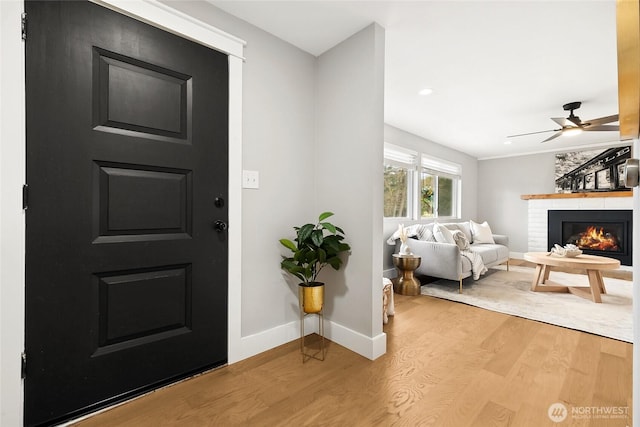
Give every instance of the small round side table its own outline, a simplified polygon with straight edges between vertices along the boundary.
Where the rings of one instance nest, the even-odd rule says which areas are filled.
[[[415,296],[420,294],[421,286],[420,282],[414,277],[414,271],[418,268],[421,263],[421,257],[414,255],[408,255],[392,254],[394,266],[398,269],[399,276],[392,280],[394,289],[394,292],[402,295]]]

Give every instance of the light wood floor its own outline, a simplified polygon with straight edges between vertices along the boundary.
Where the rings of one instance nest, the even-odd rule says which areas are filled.
[[[353,426],[566,426],[631,426],[632,364],[632,344],[425,296],[409,297],[395,295],[396,314],[384,328],[388,336],[387,353],[373,362],[334,343],[329,343],[325,362],[311,360],[302,365],[297,342],[292,342],[246,360],[155,392],[78,423],[79,426]],[[547,415],[549,405],[561,401],[569,410],[568,418],[561,424],[553,423]],[[628,411],[628,417],[611,419],[583,414],[591,407]],[[583,418],[571,415],[573,406],[582,412]]]

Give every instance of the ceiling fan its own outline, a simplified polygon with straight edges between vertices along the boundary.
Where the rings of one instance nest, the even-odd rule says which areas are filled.
[[[554,139],[562,135],[574,135],[584,131],[619,131],[619,125],[605,125],[619,120],[618,114],[594,119],[583,122],[578,116],[574,115],[574,111],[581,107],[581,102],[571,102],[563,105],[563,109],[570,112],[569,117],[565,118],[550,118],[562,128],[535,132],[506,136],[508,138],[550,132],[557,132],[543,141],[543,143]]]

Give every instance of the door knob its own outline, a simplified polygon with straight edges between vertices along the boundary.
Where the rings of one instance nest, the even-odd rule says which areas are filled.
[[[221,232],[225,231],[228,227],[227,223],[221,220],[217,220],[213,222],[213,227],[216,231]]]

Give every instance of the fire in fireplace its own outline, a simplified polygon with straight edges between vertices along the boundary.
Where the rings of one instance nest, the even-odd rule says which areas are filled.
[[[566,243],[574,244],[581,249],[585,249],[597,251],[620,251],[620,246],[619,239],[616,234],[606,231],[604,227],[600,227],[589,225],[586,230],[576,235],[572,235],[568,238]]]
[[[620,260],[623,265],[631,265],[632,255],[632,210],[548,210],[548,246],[572,244],[577,246],[587,254],[605,256]]]

